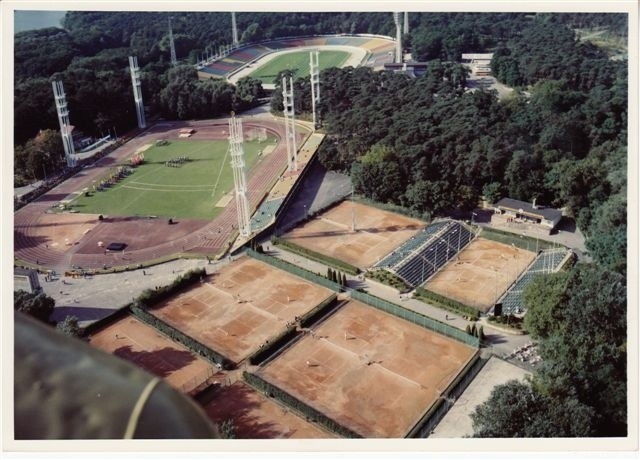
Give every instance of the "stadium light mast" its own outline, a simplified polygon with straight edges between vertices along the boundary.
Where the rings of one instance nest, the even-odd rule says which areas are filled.
[[[239,44],[237,27],[235,11],[231,13],[232,17],[232,35],[233,45],[236,46]]]
[[[169,33],[170,45],[171,61],[171,65],[176,67],[177,63],[177,59],[176,55],[174,39],[172,31],[171,21],[171,17],[170,16],[168,20],[169,24]]]
[[[138,64],[137,57],[129,56],[130,69],[136,109],[138,123],[138,127],[142,129],[146,128],[146,124],[143,101],[142,97],[140,75],[140,70]]]
[[[285,121],[288,165],[288,171],[297,171],[297,150],[295,138],[295,114],[294,107],[293,84],[293,78],[284,76],[282,79],[282,90]]]
[[[310,52],[310,76],[312,99],[312,105],[313,121],[314,131],[319,125],[319,118],[317,112],[318,109],[317,106],[320,101],[319,69],[319,54],[318,50],[314,50]]]
[[[241,236],[246,237],[250,236],[250,222],[249,207],[247,197],[246,172],[245,167],[243,143],[243,131],[241,119],[236,119],[233,113],[229,122],[229,147],[231,151],[231,165],[233,170],[234,178],[235,193],[239,232]]]
[[[404,14],[403,29],[403,33],[408,35],[409,31],[408,12],[407,13],[405,10]]]
[[[60,81],[53,81],[52,84],[57,112],[60,126],[60,130],[67,164],[68,167],[74,167],[76,164],[75,152],[69,119],[69,112],[62,82]]]
[[[402,58],[402,42],[401,44],[402,38],[401,29],[400,12],[393,12],[394,20],[396,27],[396,56],[395,63],[401,63],[403,59]]]

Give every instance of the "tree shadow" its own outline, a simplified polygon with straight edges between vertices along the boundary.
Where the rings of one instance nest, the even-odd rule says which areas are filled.
[[[235,434],[237,439],[273,439],[289,437],[294,431],[283,433],[276,422],[280,414],[272,414],[275,422],[265,422],[264,417],[260,418],[257,414],[264,414],[261,404],[256,401],[256,391],[242,382],[237,382],[229,387],[221,388],[214,399],[204,406],[205,413],[214,423],[219,424],[231,418],[234,422]],[[269,398],[269,402],[278,405],[278,411],[283,415],[290,411]]]
[[[113,354],[119,357],[132,362],[149,372],[160,377],[166,377],[176,371],[185,367],[197,359],[192,352],[184,350],[178,350],[174,348],[168,347],[153,351],[133,351],[131,345],[127,345],[114,350]],[[117,333],[115,338],[118,339]]]

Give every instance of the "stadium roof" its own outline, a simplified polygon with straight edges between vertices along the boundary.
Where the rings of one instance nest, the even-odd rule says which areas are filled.
[[[562,216],[562,212],[556,209],[538,205],[534,209],[531,203],[509,198],[503,198],[495,204],[500,209],[508,210],[547,220],[554,221],[558,219]]]

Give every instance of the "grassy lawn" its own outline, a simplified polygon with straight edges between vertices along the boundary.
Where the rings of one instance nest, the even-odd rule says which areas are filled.
[[[303,78],[309,75],[310,71],[309,64],[309,51],[300,51],[283,54],[276,57],[264,65],[253,71],[250,76],[254,78],[259,79],[266,84],[272,84],[277,75],[281,70],[290,69],[294,71],[296,78]],[[342,51],[320,51],[318,60],[320,71],[327,68],[334,67],[340,67],[349,58],[350,53]]]
[[[151,215],[166,217],[211,219],[218,215],[223,208],[214,206],[226,193],[233,190],[233,174],[230,164],[230,154],[227,155],[228,141],[219,141],[172,140],[166,146],[153,146],[144,152],[145,162],[133,169],[133,173],[101,192],[90,193],[88,197],[81,193],[73,202],[72,207],[79,212],[122,216]],[[244,143],[245,159],[247,173],[256,162],[260,151],[266,146],[275,142],[274,136],[261,143],[254,141]],[[189,160],[177,167],[171,167],[164,165],[168,160],[185,155]]]

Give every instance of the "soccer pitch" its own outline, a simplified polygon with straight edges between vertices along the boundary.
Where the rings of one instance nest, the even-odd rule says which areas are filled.
[[[249,76],[260,80],[265,84],[273,84],[276,77],[281,70],[289,69],[293,71],[296,78],[303,78],[309,75],[310,71],[310,67],[309,51],[298,51],[279,55],[254,71]],[[342,51],[327,51],[321,50],[319,53],[318,65],[320,70],[332,67],[340,67],[349,58],[350,53]]]
[[[215,206],[225,194],[233,190],[234,186],[227,141],[170,140],[168,145],[151,147],[144,152],[144,162],[133,169],[132,173],[102,191],[92,192],[89,186],[90,197],[82,193],[71,203],[72,209],[82,213],[104,214],[115,216],[155,216],[200,219],[212,219],[220,213],[224,206],[219,207]],[[260,153],[266,147],[275,143],[275,137],[270,136],[264,141],[244,141],[244,148],[247,177],[252,166],[256,163]],[[187,161],[174,167],[165,165],[168,160],[187,156]],[[106,174],[105,180],[118,168],[114,167],[111,172]],[[94,185],[98,187],[99,179]]]

